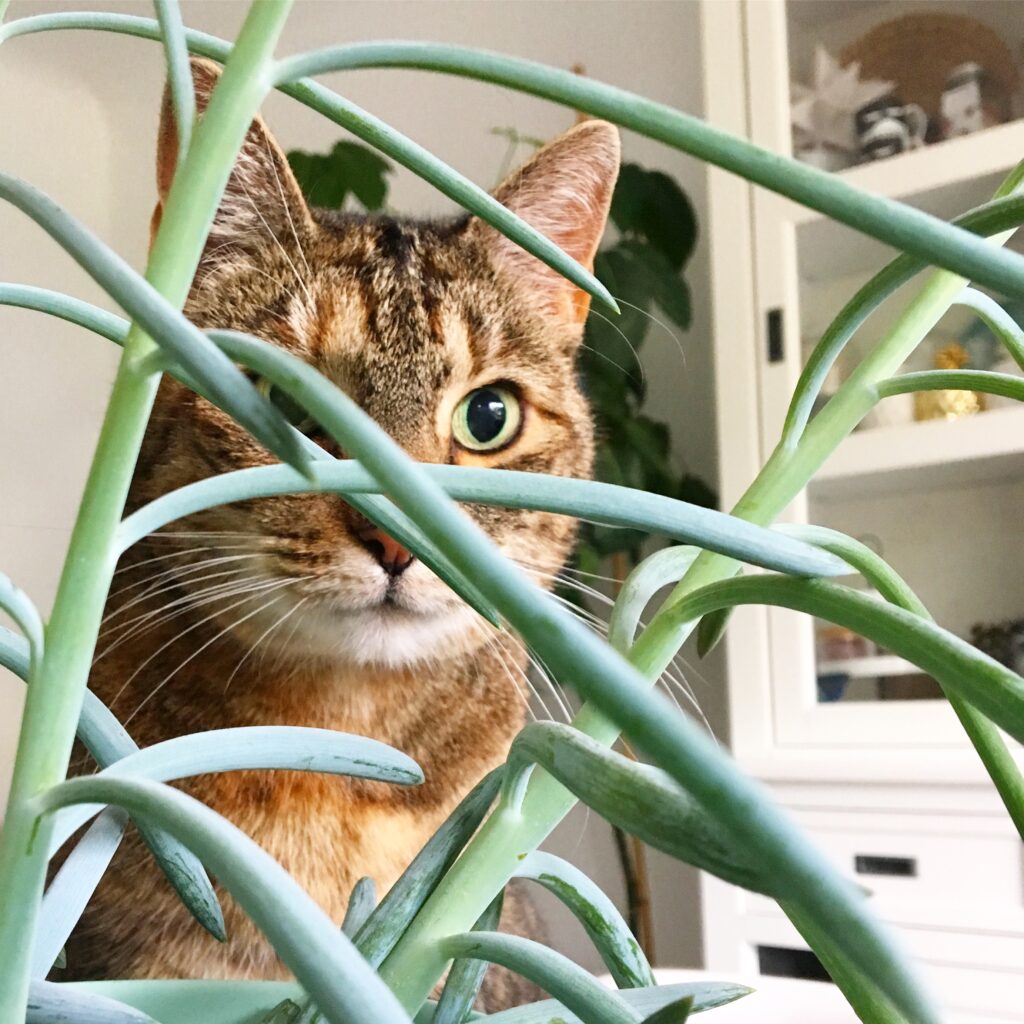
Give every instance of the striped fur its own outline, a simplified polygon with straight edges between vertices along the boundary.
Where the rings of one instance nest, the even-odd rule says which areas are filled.
[[[90,683],[143,745],[190,731],[262,723],[322,726],[379,738],[406,751],[423,766],[427,782],[413,790],[298,773],[244,772],[196,779],[182,787],[238,824],[279,860],[338,922],[353,884],[366,874],[385,890],[463,794],[504,755],[524,716],[522,645],[487,625],[417,561],[393,584],[356,535],[363,520],[339,497],[310,495],[244,502],[198,514],[135,546],[120,565]],[[418,461],[499,467],[585,478],[592,470],[593,428],[574,365],[587,303],[574,288],[471,217],[435,223],[310,210],[262,121],[254,122],[232,177],[185,309],[196,325],[249,331],[301,356],[341,387]],[[231,941],[221,946],[188,919],[135,837],[125,844],[68,949],[72,977],[281,977],[284,971],[272,951],[228,897],[224,900]],[[603,122],[586,122],[545,148],[498,191],[499,198],[585,263],[591,260],[604,226],[618,163],[617,133]],[[130,507],[212,474],[271,462],[268,454],[225,415],[169,378],[162,383],[130,497]],[[481,456],[462,449],[452,440],[451,413],[469,389],[501,380],[516,388],[526,413],[520,437],[506,449]],[[574,522],[541,512],[467,507],[466,511],[508,555],[556,570],[569,554]],[[158,184],[166,194],[174,161],[173,127],[165,102],[158,156]],[[489,1006],[505,1005],[526,995],[499,972],[491,972]],[[209,64],[193,66],[201,105],[216,78]]]

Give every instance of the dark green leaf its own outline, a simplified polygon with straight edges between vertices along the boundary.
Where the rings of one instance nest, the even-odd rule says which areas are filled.
[[[691,304],[689,287],[677,268],[673,267],[663,253],[653,246],[640,240],[624,239],[618,248],[632,257],[645,276],[649,295],[657,305],[675,324],[684,329],[689,329],[691,321]],[[629,295],[619,296],[628,299]]]
[[[360,144],[342,140],[327,154],[315,154],[302,151],[293,151],[288,154],[288,160],[294,174],[311,205],[332,209],[341,209],[351,193],[367,211],[379,210],[384,205],[388,190],[387,176],[392,170],[392,165],[373,150]]]
[[[637,165],[626,163],[622,167],[611,205],[611,218],[623,234],[643,238],[662,253],[676,270],[681,269],[693,251],[697,235],[696,217],[690,201],[672,178],[662,172],[648,170]]]
[[[679,481],[679,486],[674,496],[679,500],[710,509],[717,509],[719,505],[719,499],[717,493],[709,487],[705,481],[691,473],[685,473]]]
[[[707,613],[700,621],[697,632],[697,653],[700,658],[706,657],[718,644],[723,637],[732,613],[732,609],[724,608]]]
[[[651,321],[647,311],[653,297],[653,285],[652,276],[644,262],[638,258],[634,252],[620,244],[599,253],[595,260],[595,274],[621,304],[621,315],[613,320],[619,332],[620,344],[628,351],[639,350]],[[591,319],[600,319],[608,315],[596,310]],[[635,364],[635,356],[630,358]]]
[[[322,155],[298,151],[288,152],[287,159],[303,193],[311,205],[328,209],[341,209],[350,190],[345,179],[334,172],[329,155]]]

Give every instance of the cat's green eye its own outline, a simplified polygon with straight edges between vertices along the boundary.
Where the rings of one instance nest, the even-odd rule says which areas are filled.
[[[307,434],[313,431],[317,426],[316,422],[301,405],[292,398],[281,388],[266,378],[260,378],[256,385],[257,390],[269,400],[278,410],[288,422],[301,432]]]
[[[453,414],[453,435],[457,443],[468,450],[480,452],[494,451],[511,443],[518,434],[522,419],[520,401],[510,388],[499,385],[491,385],[470,391],[461,401]]]

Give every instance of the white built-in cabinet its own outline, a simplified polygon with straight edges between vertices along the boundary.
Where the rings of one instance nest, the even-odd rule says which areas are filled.
[[[1024,849],[949,707],[901,660],[888,655],[818,664],[813,620],[792,611],[739,608],[726,639],[731,748],[742,768],[760,778],[842,869],[871,890],[878,913],[896,926],[955,1023],[1024,1021]],[[820,523],[868,540],[909,580],[941,624],[966,637],[972,624],[1024,617],[1024,408],[1009,408],[965,418],[860,430],[843,443],[808,490],[787,509],[784,519]],[[727,509],[739,498],[775,445],[805,351],[847,299],[893,254],[884,246],[716,169],[709,172],[708,238],[711,251],[713,326],[722,505]],[[815,41],[836,52],[874,25],[928,5],[880,0],[703,0],[705,112],[709,121],[783,155],[790,153],[789,82],[806,77]],[[1024,152],[1024,120],[840,172],[850,182],[949,218],[985,200]],[[804,972],[803,942],[774,904],[708,878],[703,892],[706,967],[721,971]],[[948,1],[931,8],[962,12],[995,26],[1016,54],[1024,37],[1024,4],[994,0]],[[893,320],[909,292],[904,290],[858,336],[853,349],[863,351]],[[937,338],[955,340],[971,319],[955,309],[935,328]],[[826,700],[822,681],[842,677],[842,698]]]

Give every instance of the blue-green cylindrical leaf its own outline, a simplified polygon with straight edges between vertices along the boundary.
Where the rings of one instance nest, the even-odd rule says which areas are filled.
[[[493,932],[470,932],[445,938],[441,943],[445,956],[452,959],[474,958],[498,964],[532,981],[589,1024],[639,1024],[643,1018],[614,992],[604,987],[591,975],[568,958],[534,941],[517,936]]]
[[[76,845],[47,888],[40,910],[33,952],[32,974],[43,978],[50,971],[80,918],[121,842],[128,819],[123,811],[112,808],[101,814]]]
[[[1024,330],[1003,307],[988,295],[973,288],[967,288],[961,294],[958,304],[972,310],[989,328],[1002,343],[1019,367],[1024,368]]]
[[[503,767],[489,773],[468,793],[417,855],[360,929],[355,940],[357,947],[370,964],[377,966],[382,962],[445,873],[461,852],[486,815],[501,785]]]
[[[1016,297],[1024,298],[1024,262],[1014,254],[990,249],[976,237],[909,206],[859,190],[837,176],[764,149],[673,108],[568,71],[493,52],[428,42],[391,41],[336,45],[282,61],[278,81],[337,70],[376,67],[401,67],[442,72],[486,81],[549,99],[609,120],[723,168],[818,211],[861,232],[932,263]]]
[[[191,73],[189,54],[178,0],[153,0],[163,38],[168,74],[168,78],[178,140],[178,167],[184,161],[190,145],[192,129],[196,113],[194,85]]]
[[[121,258],[50,198],[31,186],[9,175],[0,173],[0,197],[24,212],[49,234],[73,257],[193,379],[201,383],[218,405],[227,411],[255,437],[286,462],[300,469],[306,465],[306,458],[286,420],[268,400],[259,394],[244,374],[154,288]]]
[[[101,772],[99,777],[129,777],[163,782],[187,778],[202,774],[238,770],[283,770],[321,772],[404,785],[417,785],[424,779],[419,766],[405,754],[379,741],[325,729],[287,726],[251,726],[222,729],[180,736],[151,745],[115,762]],[[80,804],[59,816],[54,829],[53,848],[57,848],[101,807]]]
[[[44,641],[44,628],[41,616],[30,598],[22,591],[5,575],[0,574],[0,611],[6,612],[22,631],[28,643],[30,663],[36,663],[42,658]]]
[[[504,207],[485,191],[426,150],[379,119],[337,94],[309,79],[278,84],[278,88],[330,119],[373,147],[390,156],[508,237],[594,297],[613,312],[618,312],[618,305],[606,288],[592,273],[571,258],[538,231]],[[76,28],[106,31],[152,39],[161,39],[159,25],[151,19],[97,12],[77,12],[23,18],[0,28],[0,40],[34,32]],[[231,51],[230,43],[204,33],[187,30],[185,37],[189,49],[198,54],[223,62]]]
[[[223,942],[226,937],[223,915],[214,890],[202,866],[192,853],[167,834],[141,826],[139,831],[172,886],[199,923],[216,938]],[[137,752],[139,748],[104,704],[91,691],[86,690],[77,732],[78,736],[101,768]],[[10,670],[24,680],[28,678],[28,643],[21,637],[0,626],[0,665]]]
[[[331,1024],[365,1020],[385,1024],[409,1024],[409,1018],[386,985],[377,976],[344,935],[281,866],[238,829],[199,802],[170,787],[144,780],[96,776],[69,780],[38,797],[39,812],[50,812],[76,804],[102,803],[123,807],[133,816],[169,831],[201,857],[258,927]]]
[[[7,669],[23,680],[27,680],[29,671],[30,651],[28,641],[23,637],[0,625],[0,667]]]
[[[904,253],[892,261],[856,292],[830,324],[806,361],[793,393],[783,429],[780,445],[793,448],[801,436],[830,370],[846,345],[856,332],[885,299],[927,266],[927,261]],[[1019,225],[1024,219],[1024,196],[1014,195],[995,200],[971,211],[954,221],[959,227],[987,237]]]
[[[640,946],[623,917],[607,895],[584,873],[564,859],[543,851],[534,851],[526,858],[516,877],[530,879],[542,885],[557,897],[576,917],[597,949],[619,989],[640,988],[656,984],[652,970]]]
[[[455,961],[449,973],[433,1016],[433,1024],[462,1024],[469,1019],[488,966],[486,961],[469,959]],[[500,920],[504,895],[503,891],[492,902],[477,921],[474,930],[488,932],[497,930]]]
[[[1016,739],[1024,742],[1024,679],[954,635],[916,614],[864,595],[849,588],[823,580],[795,580],[778,576],[755,576],[718,582],[704,587],[681,599],[672,609],[672,616],[688,622],[713,609],[748,604],[769,604],[804,612],[847,627],[910,661],[937,680],[944,689],[964,699]]]
[[[4,283],[0,283],[0,304],[43,312],[83,327],[122,346],[129,327],[128,321],[123,318],[84,301],[52,290],[33,286]]]
[[[881,381],[878,385],[879,396],[883,398],[898,394],[940,390],[967,390],[997,395],[1024,402],[1024,378],[1010,374],[989,371],[967,370],[932,370],[908,373]]]
[[[637,762],[616,753],[571,726],[550,722],[528,724],[514,740],[509,756],[505,788],[514,790],[516,779],[538,763],[572,793],[614,825],[642,839],[647,844],[748,890],[777,896],[784,883],[776,881],[731,842],[728,833],[714,822],[711,816],[664,771]]]
[[[682,578],[698,556],[699,549],[692,546],[678,546],[659,550],[643,560],[629,573],[618,594],[609,621],[608,642],[621,653],[627,652],[632,643],[644,609],[653,597],[661,588]]]
[[[842,561],[782,535],[775,530],[757,526],[721,513],[655,494],[611,484],[524,472],[422,464],[417,470],[457,501],[544,510],[662,534],[769,568],[800,575],[842,575],[851,571]],[[383,488],[370,471],[354,461],[318,462],[310,466],[311,481],[283,466],[258,467],[226,474],[183,487],[150,503],[123,521],[119,536],[119,549],[124,550],[149,533],[177,519],[219,504],[281,494],[327,491],[345,494],[378,492]]]
[[[348,937],[353,937],[363,925],[376,905],[376,884],[371,877],[363,877],[358,880],[351,893],[342,924],[342,930]]]
[[[956,693],[946,693],[947,698],[978,753],[1019,833],[1024,839],[1024,778],[998,729],[980,712]],[[816,543],[843,558],[871,583],[887,601],[931,621],[931,615],[918,596],[884,559],[866,545],[837,531],[809,524],[787,524],[779,528],[811,543]]]
[[[645,1017],[681,999],[692,999],[692,1014],[726,1005],[749,994],[752,990],[745,986],[729,982],[699,982],[664,985],[652,988],[620,990],[619,997]],[[483,1018],[478,1015],[469,1019],[484,1019],[490,1024],[588,1024],[555,1000],[545,1000],[539,1002],[499,1012]],[[416,1024],[432,1024],[435,1007],[428,1003],[416,1018]]]
[[[25,1024],[158,1024],[151,1017],[133,1008],[109,998],[78,989],[34,978],[30,985]]]

